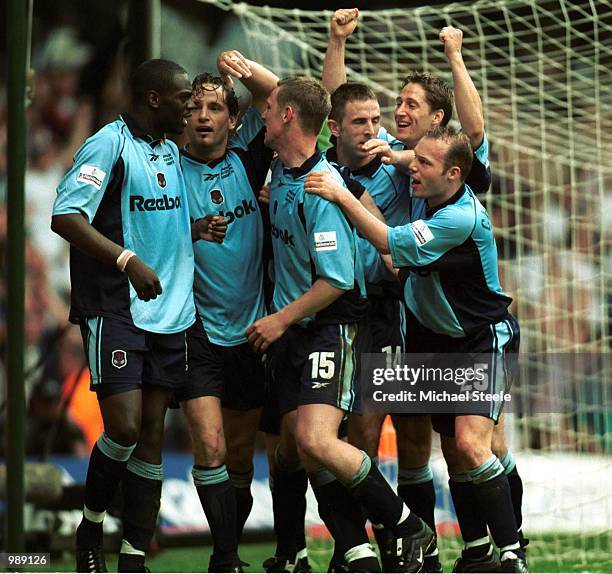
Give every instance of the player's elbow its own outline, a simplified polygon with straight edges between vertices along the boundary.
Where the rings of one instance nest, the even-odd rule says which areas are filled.
[[[469,139],[473,149],[475,150],[480,147],[483,141],[484,137],[484,123],[471,129],[466,131],[466,135],[467,135]]]
[[[376,242],[375,246],[378,252],[383,255],[387,255],[390,254],[390,248],[388,240],[389,239],[385,236],[384,238],[381,238]]]
[[[50,227],[53,232],[59,235],[62,235],[62,216],[53,215],[51,219],[51,223]]]
[[[74,214],[62,214],[60,215],[53,215],[51,219],[51,230],[66,240],[70,233],[71,229],[74,224]]]

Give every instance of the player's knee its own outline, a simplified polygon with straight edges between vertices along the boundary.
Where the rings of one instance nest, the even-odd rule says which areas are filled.
[[[372,416],[370,413],[362,416],[350,415],[348,422],[348,440],[354,446],[366,452],[371,456],[377,456],[381,432],[382,422],[381,418]]]
[[[314,458],[320,444],[318,439],[314,433],[303,430],[302,432],[299,428],[296,434],[296,440],[299,450],[309,457]]]
[[[499,433],[495,432],[493,433],[491,449],[496,456],[501,460],[505,455],[507,450],[507,446],[504,433],[503,432]]]
[[[506,445],[505,442],[494,442],[493,441],[491,450],[496,456],[498,458],[501,460],[506,455],[507,451],[508,450]]]
[[[226,448],[221,429],[202,429],[197,435],[192,437],[194,442],[194,448],[196,455],[196,463],[203,466],[213,466],[221,464],[225,461],[226,453]]]
[[[457,453],[465,463],[463,464],[469,468],[476,468],[488,460],[492,454],[489,445],[485,444],[482,441],[476,440],[473,436],[468,435],[464,436],[456,436],[456,445]]]
[[[252,441],[238,443],[234,442],[227,445],[227,448],[225,457],[227,466],[237,472],[246,472],[252,467],[253,451],[253,446]]]
[[[157,418],[149,417],[151,418],[143,419],[141,427],[141,442],[145,442],[154,445],[162,444],[164,432],[164,418]]]
[[[366,452],[371,456],[376,456],[378,452],[379,440],[378,434],[362,432],[363,431],[355,432],[349,428],[348,437],[348,442],[357,448]]]
[[[430,440],[428,439],[420,441],[418,440],[397,440],[398,463],[400,466],[410,468],[424,465],[429,461],[431,452]]]
[[[457,450],[455,444],[451,447],[445,446],[443,442],[442,453],[448,469],[449,473],[460,472],[466,468],[458,451]]]
[[[313,459],[319,461],[324,454],[325,450],[325,438],[315,429],[298,425],[296,432],[296,440],[299,450],[308,457]]]
[[[243,468],[247,470],[252,467],[252,463],[254,452],[254,445],[247,444],[235,449],[228,449],[225,457],[232,460],[232,466],[238,469]]]
[[[105,432],[110,439],[119,444],[126,446],[133,445],[139,442],[140,434],[140,426],[137,421],[126,419],[119,424],[115,424],[111,427],[105,427]]]

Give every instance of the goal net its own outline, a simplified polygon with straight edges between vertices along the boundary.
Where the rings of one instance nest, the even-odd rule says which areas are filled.
[[[525,486],[525,532],[534,539],[529,549],[530,564],[606,570],[610,566],[612,499],[612,416],[609,367],[611,290],[606,278],[611,269],[612,201],[612,133],[612,3],[607,0],[490,0],[413,8],[361,11],[359,26],[347,43],[347,78],[370,85],[379,96],[385,125],[393,131],[394,100],[408,71],[420,69],[442,76],[452,85],[452,77],[438,35],[441,28],[451,24],[464,30],[463,57],[483,100],[487,132],[491,145],[492,187],[484,199],[496,229],[502,284],[514,299],[513,309],[522,328],[522,351],[528,353],[529,382],[552,378],[544,388],[524,384],[516,391],[523,396],[520,411],[507,417],[511,442]],[[306,74],[320,78],[332,12],[261,7],[221,0],[202,0],[236,14],[249,45],[249,56],[281,75]],[[551,354],[572,354],[572,368],[553,375],[546,363]],[[439,451],[433,463],[441,486],[447,483]],[[447,495],[439,517],[450,507]]]

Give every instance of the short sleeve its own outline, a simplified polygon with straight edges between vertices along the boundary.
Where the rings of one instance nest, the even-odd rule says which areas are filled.
[[[485,132],[482,141],[478,147],[474,150],[473,155],[472,167],[466,179],[466,183],[475,194],[482,194],[486,193],[490,186],[491,182],[491,173],[489,161],[489,145],[487,137]]]
[[[346,219],[337,205],[315,195],[306,194],[304,201],[304,207],[310,256],[314,264],[317,277],[323,279],[331,285],[343,290],[349,290],[354,287],[355,271],[355,250],[354,235]]]
[[[440,210],[431,219],[425,220],[421,219],[406,225],[388,228],[388,242],[394,267],[425,267],[433,264],[450,250],[464,243],[472,232],[474,227],[475,216],[469,216],[464,212],[451,207]]]
[[[59,215],[75,213],[83,214],[91,224],[106,190],[114,166],[120,155],[123,136],[104,128],[85,142],[77,152],[74,158],[74,164],[61,181],[57,189],[57,195],[53,209],[53,215]]]

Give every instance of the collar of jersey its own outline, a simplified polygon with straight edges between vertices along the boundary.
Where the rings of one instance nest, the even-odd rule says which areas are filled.
[[[226,154],[218,158],[208,161],[199,159],[193,155],[184,147],[180,151],[181,155],[183,155],[192,161],[204,165],[208,166],[209,168],[213,168],[223,161],[226,155]]]
[[[143,140],[147,143],[153,148],[160,143],[161,143],[165,140],[163,138],[159,138],[155,139],[144,131],[137,122],[133,116],[128,113],[124,113],[120,115],[120,116],[128,128],[131,134],[134,138],[138,138]]]
[[[466,185],[464,183],[456,193],[444,202],[434,207],[427,207],[426,211],[426,215],[428,218],[430,217],[439,210],[447,206],[455,203],[463,196],[467,189]]]
[[[298,167],[288,168],[283,167],[283,173],[287,175],[291,175],[295,180],[306,175],[310,172],[321,159],[322,155],[322,151],[316,150],[314,154],[305,161],[302,165]]]
[[[381,166],[382,162],[379,156],[375,156],[372,160],[363,166],[354,170],[350,170],[348,167],[350,175],[372,177]],[[326,157],[329,161],[340,165],[337,158],[337,148],[335,146],[330,148],[326,152]]]

